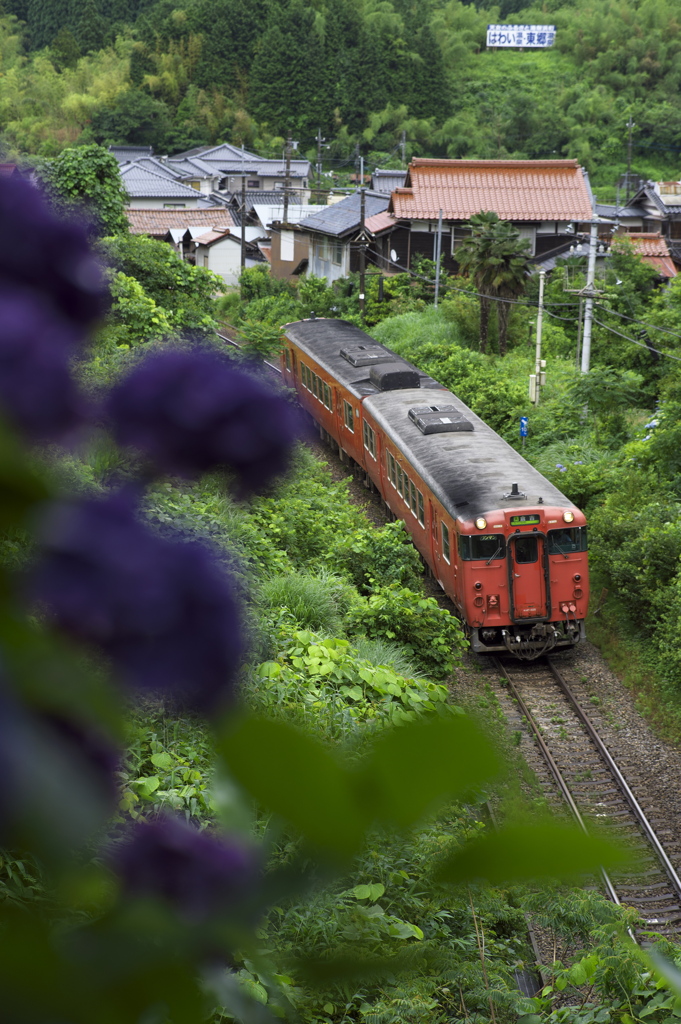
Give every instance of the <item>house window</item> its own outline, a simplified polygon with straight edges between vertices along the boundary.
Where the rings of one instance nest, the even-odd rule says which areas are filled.
[[[348,430],[354,432],[354,419],[352,405],[348,402],[344,400],[344,423]]]
[[[376,459],[376,451],[375,432],[366,422],[363,425],[363,434],[364,446],[369,452],[372,458]]]
[[[260,189],[260,181],[257,179],[247,179],[247,189]]]
[[[186,208],[186,203],[164,203],[163,208],[173,209],[176,208],[182,208],[182,209]]]
[[[417,517],[419,522],[423,527],[425,524],[424,505],[424,501],[423,494],[417,490],[418,508]]]
[[[334,264],[339,266],[342,264],[343,252],[342,242],[337,241],[332,243],[332,259]]]
[[[450,543],[449,530],[446,524],[442,521],[441,525],[442,541],[442,549],[444,558],[446,562],[450,563]]]
[[[295,243],[293,231],[288,231],[282,230],[280,234],[280,260],[288,262],[293,261],[295,257]]]

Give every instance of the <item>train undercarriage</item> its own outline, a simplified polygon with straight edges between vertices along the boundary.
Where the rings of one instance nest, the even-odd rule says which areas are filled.
[[[506,652],[522,660],[533,660],[551,652],[565,651],[574,648],[578,643],[586,638],[584,620],[563,620],[553,622],[538,622],[497,627],[468,628],[468,636],[472,650],[479,654]]]

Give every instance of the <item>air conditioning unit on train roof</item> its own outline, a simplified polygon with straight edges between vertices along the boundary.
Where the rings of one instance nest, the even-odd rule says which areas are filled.
[[[340,350],[340,355],[354,367],[370,366],[382,362],[394,361],[395,357],[393,353],[381,346],[377,344],[365,346],[367,345],[348,346]]]
[[[452,405],[443,405],[441,406],[424,406],[414,407],[409,410],[408,416],[423,434],[428,434],[452,432],[465,432],[474,430],[473,424],[468,420]]]
[[[420,387],[420,373],[405,362],[396,361],[393,356],[394,361],[371,367],[369,377],[372,384],[381,391],[389,391],[403,389],[416,388]]]

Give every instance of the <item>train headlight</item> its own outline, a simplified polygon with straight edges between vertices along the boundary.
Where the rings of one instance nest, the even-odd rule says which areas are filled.
[[[566,523],[570,523],[573,522],[574,518],[574,514],[570,511],[565,511],[563,514],[563,519]]]
[[[487,526],[487,522],[485,518],[479,517],[481,518],[476,519],[475,526],[480,530],[484,530]]]

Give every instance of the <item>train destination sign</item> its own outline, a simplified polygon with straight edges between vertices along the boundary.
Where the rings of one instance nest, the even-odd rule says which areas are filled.
[[[542,48],[552,46],[555,40],[556,31],[554,25],[487,25],[487,47],[538,47]]]
[[[510,517],[510,526],[537,525],[540,523],[540,516],[536,514],[528,514],[526,515],[516,515]]]

